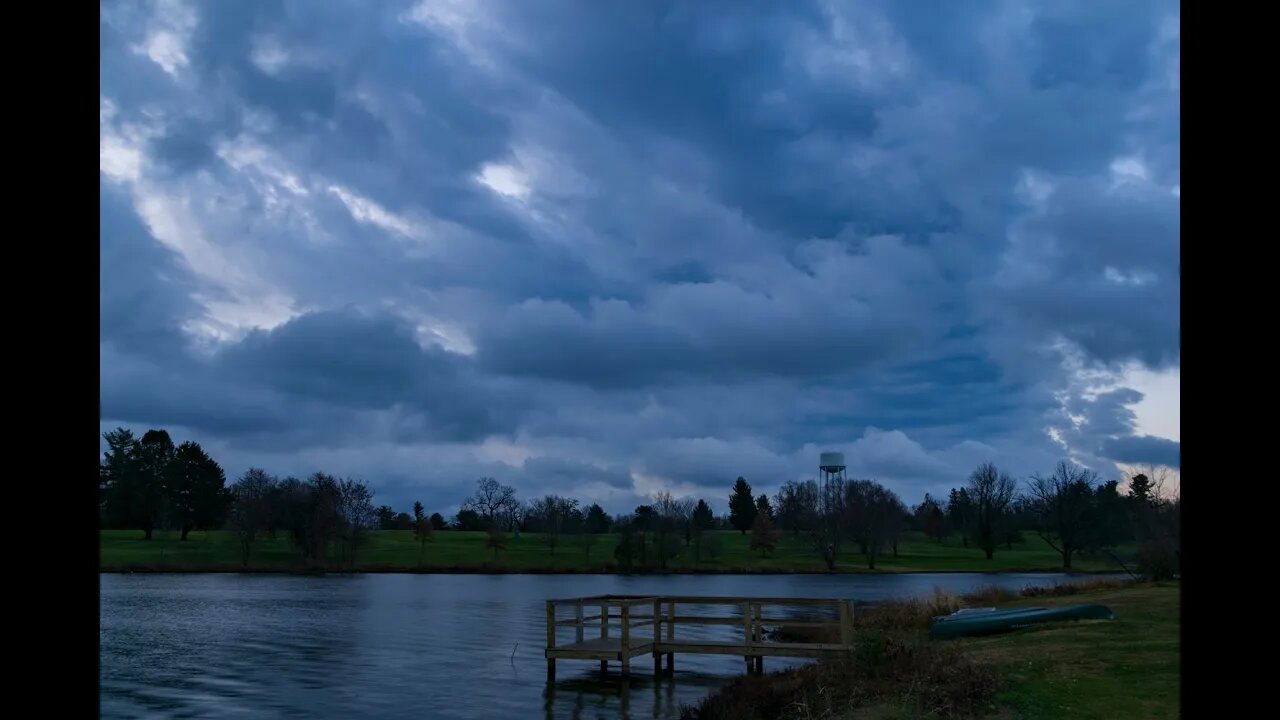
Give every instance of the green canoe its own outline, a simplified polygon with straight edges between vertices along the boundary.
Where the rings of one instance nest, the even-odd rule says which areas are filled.
[[[1076,605],[1049,608],[1041,607],[998,610],[994,608],[964,609],[950,615],[934,617],[930,635],[935,638],[948,638],[995,633],[1017,629],[1031,624],[1038,623],[1085,619],[1114,620],[1114,614],[1108,607],[1101,605]]]

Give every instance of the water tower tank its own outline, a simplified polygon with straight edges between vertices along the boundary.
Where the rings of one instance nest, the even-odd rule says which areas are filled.
[[[824,471],[837,472],[845,468],[845,462],[843,453],[835,452],[824,452],[820,454],[820,469]]]

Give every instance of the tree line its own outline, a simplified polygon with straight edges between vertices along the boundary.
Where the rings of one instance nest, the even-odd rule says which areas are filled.
[[[721,538],[710,530],[733,530],[750,535],[750,548],[767,555],[775,549],[783,532],[805,540],[832,570],[842,550],[855,547],[872,569],[884,554],[896,555],[904,531],[917,530],[938,543],[953,534],[991,559],[1002,548],[1009,550],[1031,531],[1059,553],[1066,571],[1080,553],[1104,554],[1123,564],[1114,552],[1121,544],[1136,543],[1138,571],[1163,578],[1178,573],[1180,565],[1180,500],[1162,497],[1163,470],[1154,468],[1129,478],[1127,494],[1121,495],[1118,480],[1102,482],[1096,472],[1064,460],[1048,475],[1032,475],[1022,487],[991,463],[982,463],[943,501],[928,495],[910,510],[896,493],[870,479],[786,481],[775,495],[754,495],[749,482],[739,476],[730,488],[727,516],[717,517],[704,499],[677,498],[664,490],[630,512],[611,516],[598,504],[584,506],[576,499],[550,494],[525,502],[513,487],[483,476],[449,521],[415,501],[411,514],[372,504],[373,494],[365,482],[317,472],[305,479],[274,476],[252,467],[228,487],[222,468],[193,441],[175,446],[165,430],[150,430],[139,439],[124,428],[104,434],[108,447],[100,466],[100,516],[103,527],[137,528],[150,540],[154,529],[179,530],[184,541],[191,530],[223,528],[237,533],[246,565],[257,539],[287,535],[307,563],[324,564],[334,561],[354,566],[356,554],[373,530],[410,530],[419,544],[419,562],[437,531],[485,531],[485,547],[496,555],[508,546],[508,534],[533,533],[552,555],[568,541],[577,545],[588,558],[602,535],[617,534],[612,556],[622,569],[663,569],[684,553],[696,564],[723,553]]]

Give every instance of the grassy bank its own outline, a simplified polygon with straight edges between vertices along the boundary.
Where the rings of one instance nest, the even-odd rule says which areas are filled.
[[[697,720],[780,720],[947,717],[1056,719],[1061,718],[1174,718],[1179,716],[1180,640],[1180,605],[1177,585],[1095,583],[1092,587],[1050,589],[1025,598],[996,591],[965,599],[942,595],[920,602],[890,603],[867,611],[859,618],[858,647],[852,659],[826,660],[797,670],[738,679],[685,714]],[[1115,610],[1116,621],[1047,624],[1004,635],[948,641],[929,641],[927,631],[930,617],[965,606],[1044,606],[1101,602]]]
[[[497,553],[484,548],[484,532],[438,532],[422,551],[409,530],[373,532],[367,545],[358,551],[355,569],[362,572],[485,572],[612,573],[620,570],[612,555],[618,538],[601,534],[589,551],[572,538],[563,538],[554,552],[535,534],[509,539],[508,548]],[[284,538],[255,541],[248,566],[242,564],[239,544],[233,532],[193,532],[186,541],[179,540],[177,533],[157,532],[151,541],[142,540],[142,532],[130,530],[105,530],[100,533],[100,570],[108,572],[147,571],[180,572],[293,572],[306,568],[294,546]],[[1001,548],[990,561],[977,548],[966,548],[955,538],[938,544],[917,533],[908,533],[899,546],[899,554],[877,557],[877,572],[1033,572],[1061,570],[1060,556],[1033,534],[1010,550]],[[749,537],[733,531],[716,534],[723,549],[717,557],[695,561],[693,547],[682,547],[679,557],[668,562],[669,572],[734,572],[757,573],[826,572],[825,564],[802,538],[784,537],[776,550],[767,556],[749,549]],[[1074,570],[1085,572],[1118,571],[1117,567],[1105,557],[1082,557],[1076,559]],[[867,558],[846,548],[839,558],[838,571],[867,572]],[[336,557],[329,569],[340,569]]]

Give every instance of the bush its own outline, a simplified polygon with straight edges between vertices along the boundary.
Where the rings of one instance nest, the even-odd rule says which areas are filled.
[[[1149,580],[1163,581],[1172,579],[1175,575],[1180,574],[1180,561],[1178,549],[1173,543],[1163,539],[1146,541],[1139,545],[1137,556],[1137,572]]]

